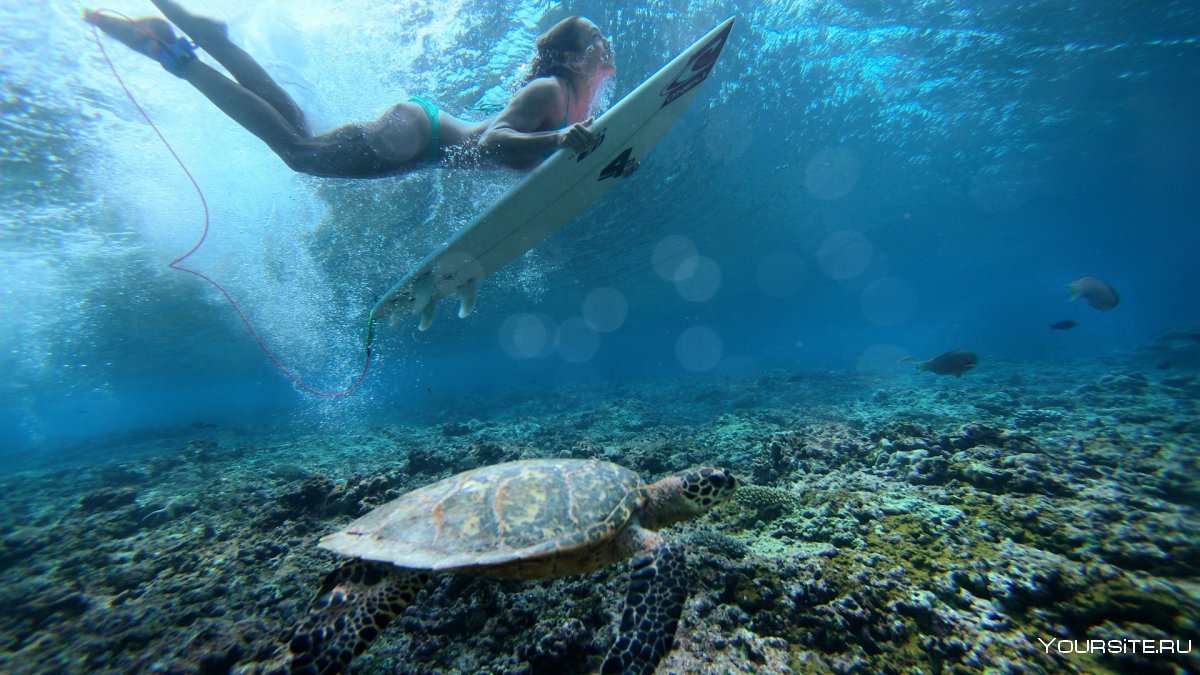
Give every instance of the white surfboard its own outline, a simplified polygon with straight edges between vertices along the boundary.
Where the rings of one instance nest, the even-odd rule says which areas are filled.
[[[635,169],[698,94],[698,86],[708,77],[729,36],[734,19],[725,20],[599,117],[591,128],[597,139],[592,148],[582,154],[560,149],[445,244],[426,257],[419,266],[390,289],[371,310],[370,323],[398,312],[419,314],[421,330],[427,330],[432,320],[436,301],[454,294],[460,297],[459,317],[466,317],[473,311],[479,281],[548,238]]]

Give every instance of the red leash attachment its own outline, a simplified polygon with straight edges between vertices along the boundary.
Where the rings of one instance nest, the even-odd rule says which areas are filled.
[[[201,235],[191,249],[168,264],[169,268],[193,275],[209,283],[225,297],[259,346],[280,371],[302,389],[314,395],[330,398],[338,398],[350,395],[362,385],[368,372],[372,354],[371,343],[373,336],[373,319],[369,319],[364,363],[360,374],[355,382],[345,390],[330,392],[319,390],[307,384],[286,366],[267,345],[233,296],[215,280],[199,271],[183,266],[183,262],[198,251],[206,240],[210,224],[210,215],[205,198],[199,185],[183,161],[130,91],[117,71],[102,43],[97,26],[89,21],[96,44],[114,76],[131,102],[159,138],[191,183],[199,199],[203,212],[203,226]],[[133,22],[129,17],[111,10],[100,9],[85,11],[85,21],[90,15],[107,14]],[[148,35],[161,43],[151,32],[145,31]]]

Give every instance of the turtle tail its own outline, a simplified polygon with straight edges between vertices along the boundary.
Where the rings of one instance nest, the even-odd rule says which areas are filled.
[[[685,554],[680,545],[664,541],[645,554],[637,556],[632,563],[628,590],[617,639],[610,649],[601,669],[601,674],[618,673],[624,675],[651,675],[659,662],[671,649],[680,616],[687,597],[687,574]]]
[[[363,653],[400,612],[412,602],[428,580],[429,573],[404,569],[385,563],[355,560],[338,568],[326,576],[305,618],[296,629],[287,645],[287,672],[299,674],[329,674],[343,672],[356,657]]]

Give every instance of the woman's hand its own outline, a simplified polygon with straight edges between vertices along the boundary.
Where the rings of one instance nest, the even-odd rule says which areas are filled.
[[[589,118],[583,122],[574,124],[559,133],[556,144],[558,149],[567,148],[576,153],[582,153],[591,149],[595,141],[595,135],[587,128],[594,122],[594,118]]]

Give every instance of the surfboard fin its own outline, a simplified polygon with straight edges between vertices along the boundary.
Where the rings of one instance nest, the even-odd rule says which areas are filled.
[[[460,299],[460,306],[458,314],[459,318],[467,318],[474,310],[477,297],[477,286],[475,278],[471,278],[458,288],[458,292]]]
[[[431,326],[434,315],[435,303],[430,301],[425,304],[420,313],[420,322],[418,328],[421,331],[425,331]]]
[[[434,285],[432,274],[426,272],[416,279],[413,286],[413,311],[420,316],[419,330],[424,331],[428,329],[432,322],[435,306],[433,299]]]

